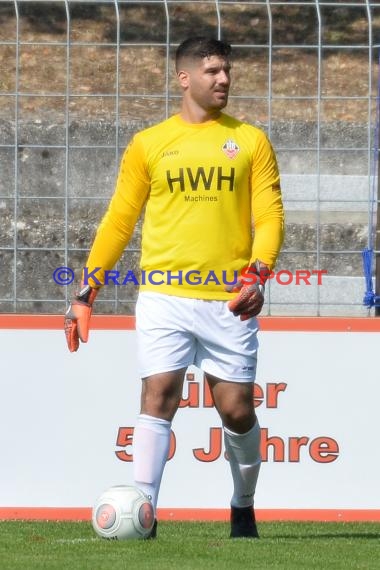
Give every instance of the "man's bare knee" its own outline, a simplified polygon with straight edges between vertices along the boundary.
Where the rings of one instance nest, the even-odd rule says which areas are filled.
[[[224,381],[208,375],[206,375],[213,397],[214,403],[224,425],[229,429],[237,433],[245,433],[251,429],[255,423],[256,419],[253,403],[253,383],[241,383]]]
[[[182,394],[182,390],[185,372],[186,368],[181,370],[164,373],[155,374],[143,379],[142,383],[141,402],[141,413],[147,414],[156,417],[170,421],[172,420],[178,408]]]

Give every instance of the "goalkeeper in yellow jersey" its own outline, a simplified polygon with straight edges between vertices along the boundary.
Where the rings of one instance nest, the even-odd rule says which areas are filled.
[[[260,467],[260,429],[253,405],[253,384],[256,372],[258,323],[256,317],[263,307],[265,282],[274,266],[282,244],[284,223],[278,166],[271,144],[263,131],[221,112],[227,104],[230,86],[231,46],[222,41],[203,37],[192,37],[182,43],[176,51],[176,72],[182,92],[182,102],[179,114],[136,134],[124,153],[114,194],[98,230],[84,270],[82,288],[70,304],[65,319],[66,337],[70,351],[77,351],[80,341],[87,342],[92,306],[99,289],[106,284],[106,276],[121,256],[132,235],[137,220],[145,206],[142,240],[141,270],[143,276],[136,305],[136,325],[140,374],[142,379],[141,411],[135,424],[133,446],[134,484],[150,496],[155,509],[169,447],[171,423],[179,405],[187,366],[194,364],[203,371],[224,428],[224,439],[233,481],[233,494],[231,500],[231,537],[258,538],[254,509],[254,495]],[[157,520],[151,534],[156,537]]]

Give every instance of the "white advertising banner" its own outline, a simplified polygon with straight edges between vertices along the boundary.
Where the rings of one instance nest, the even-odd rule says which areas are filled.
[[[0,509],[48,507],[61,508],[90,508],[102,491],[112,485],[132,483],[133,428],[139,409],[140,382],[136,365],[136,341],[134,330],[92,330],[89,343],[74,354],[67,352],[63,331],[52,328],[0,328],[1,364],[1,404],[0,425],[1,465]],[[275,513],[283,510],[367,510],[380,520],[380,473],[379,424],[380,378],[377,365],[380,331],[356,332],[352,330],[300,330],[292,325],[288,330],[268,330],[268,325],[259,333],[260,346],[257,382],[253,395],[262,433],[261,447],[263,460],[255,502],[258,511]],[[170,456],[163,478],[159,503],[160,509],[227,509],[232,491],[231,475],[224,453],[221,425],[200,371],[189,367],[181,405],[173,423]]]

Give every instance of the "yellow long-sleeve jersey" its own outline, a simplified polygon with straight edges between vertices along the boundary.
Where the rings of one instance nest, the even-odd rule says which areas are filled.
[[[193,298],[227,300],[232,294],[225,291],[226,285],[232,283],[241,270],[257,259],[273,268],[283,241],[284,218],[277,161],[271,145],[263,131],[222,113],[218,119],[199,124],[189,124],[177,115],[136,134],[123,155],[115,192],[98,230],[85,268],[89,284],[96,287],[108,281],[104,278],[118,260],[130,239],[137,221],[144,207],[145,211],[142,234],[141,274],[138,278],[140,289]]]

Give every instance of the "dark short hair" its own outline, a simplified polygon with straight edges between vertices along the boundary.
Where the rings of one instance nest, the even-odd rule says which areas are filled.
[[[181,60],[185,58],[194,59],[202,59],[206,57],[214,56],[214,55],[226,58],[230,55],[232,50],[231,45],[221,40],[202,36],[195,36],[187,39],[179,45],[176,51],[175,62],[177,72]]]

